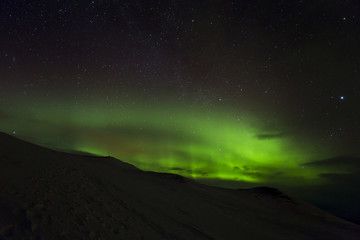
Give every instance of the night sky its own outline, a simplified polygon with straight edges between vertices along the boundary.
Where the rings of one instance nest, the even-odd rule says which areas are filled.
[[[48,1],[28,0],[2,0],[0,4],[0,130],[45,146],[62,150],[113,156],[145,170],[176,173],[212,184],[230,187],[245,187],[267,185],[278,187],[297,197],[352,220],[360,222],[360,137],[360,2],[347,0],[324,0],[270,1],[264,0],[218,1],[136,1],[97,0],[93,1],[52,0]]]

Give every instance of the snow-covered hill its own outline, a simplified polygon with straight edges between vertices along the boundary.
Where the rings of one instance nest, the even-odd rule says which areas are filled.
[[[133,166],[110,157],[102,157],[84,156],[58,152],[25,142],[1,133],[0,138],[0,239],[161,239],[277,239],[332,239],[337,240],[360,239],[360,226],[342,220],[306,203],[287,196],[275,189],[265,187],[247,190],[234,190],[211,187],[177,175],[142,171]]]

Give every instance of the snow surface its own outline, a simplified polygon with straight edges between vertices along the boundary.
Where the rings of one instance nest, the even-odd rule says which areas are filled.
[[[113,158],[85,156],[59,152],[25,142],[8,135],[0,133],[0,239],[159,239],[283,239],[331,239],[342,240],[351,239],[356,240],[360,239],[360,226],[338,218],[306,203],[287,196],[275,189],[265,187],[247,190],[236,190],[211,187],[177,175],[142,171],[133,166]]]

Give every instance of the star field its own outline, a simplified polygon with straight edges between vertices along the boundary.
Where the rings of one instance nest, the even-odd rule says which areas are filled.
[[[245,184],[254,184],[303,187],[338,184],[329,174],[343,174],[354,179],[360,171],[360,162],[351,161],[352,168],[340,167],[332,162],[325,167],[317,162],[335,158],[342,164],[339,156],[355,158],[359,156],[360,113],[358,109],[360,92],[360,4],[356,1],[268,1],[253,0],[241,1],[118,1],[114,0],[74,1],[7,1],[0,2],[0,130],[49,147],[71,151],[83,151],[101,155],[111,155],[147,170],[175,173],[198,179],[233,181]]]

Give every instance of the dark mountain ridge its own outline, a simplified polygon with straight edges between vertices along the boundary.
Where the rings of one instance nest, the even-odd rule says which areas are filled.
[[[263,187],[247,190],[234,190],[207,186],[177,175],[164,173],[144,172],[131,165],[110,157],[85,156],[55,151],[26,142],[0,132],[0,239],[278,239],[359,239],[360,227],[356,225],[331,215],[304,202],[292,198],[273,188]]]

